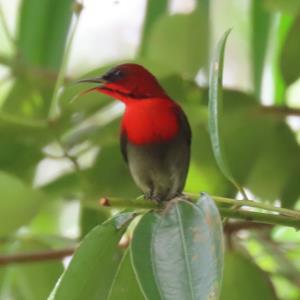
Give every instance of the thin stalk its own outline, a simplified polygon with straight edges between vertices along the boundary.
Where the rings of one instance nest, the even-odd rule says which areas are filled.
[[[219,207],[220,212],[222,216],[237,219],[241,219],[249,221],[267,224],[287,226],[293,227],[300,230],[300,212],[295,211],[283,208],[274,207],[263,203],[260,203],[249,200],[239,200],[215,196],[211,196]],[[156,209],[160,208],[156,202],[138,199],[134,200],[127,200],[120,198],[108,198],[105,206],[113,208],[127,208],[152,209]],[[241,206],[246,206],[269,211],[269,213],[254,212],[240,209]],[[86,202],[84,205],[97,209],[101,206],[101,203],[90,203]],[[194,195],[188,198],[192,201],[197,201],[199,197]],[[224,207],[224,204],[236,207],[232,208]]]
[[[72,247],[74,248],[69,248],[57,250],[52,250],[37,252],[27,253],[23,253],[7,255],[1,255],[0,258],[0,266],[3,266],[11,264],[20,263],[26,263],[53,260],[60,260],[68,256],[74,255],[73,254],[76,249],[76,248]]]
[[[259,107],[259,108],[262,113],[273,115],[277,115],[282,117],[291,116],[300,116],[300,109],[298,108],[292,108],[285,106],[267,106],[263,105]]]
[[[234,181],[232,181],[232,182],[237,189],[241,194],[244,199],[245,200],[249,200],[245,191],[243,187],[236,182]]]
[[[246,206],[265,210],[279,213],[284,216],[287,216],[295,218],[299,218],[299,222],[300,220],[300,212],[298,211],[288,209],[279,207],[277,207],[260,202],[256,202],[252,200],[239,200],[228,198],[216,196],[212,196],[213,200],[218,203],[221,204],[237,205],[242,206]]]
[[[57,142],[61,148],[63,153],[63,157],[68,159],[72,164],[74,168],[74,170],[78,177],[82,185],[82,188],[86,196],[87,194],[88,196],[90,189],[90,184],[86,177],[84,176],[80,167],[80,165],[76,157],[72,155],[70,155],[68,150],[65,146],[63,142],[61,141],[60,137],[55,134],[54,134]]]
[[[278,225],[293,227],[298,230],[300,229],[300,219],[284,216],[273,214],[254,212],[247,211],[243,210],[233,210],[229,208],[227,208],[219,207],[219,210],[222,216],[231,218],[244,220],[261,223],[267,224]]]

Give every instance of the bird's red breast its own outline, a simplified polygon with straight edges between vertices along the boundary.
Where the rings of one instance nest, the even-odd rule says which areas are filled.
[[[135,101],[127,104],[122,123],[122,133],[125,133],[129,141],[134,144],[139,145],[149,144],[169,141],[178,134],[179,130],[178,110],[180,109],[176,103],[168,98],[152,98]]]

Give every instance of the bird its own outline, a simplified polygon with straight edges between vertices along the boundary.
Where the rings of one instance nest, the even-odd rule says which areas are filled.
[[[186,115],[178,103],[169,97],[154,75],[141,65],[132,63],[125,63],[112,68],[102,76],[79,80],[78,83],[95,83],[97,87],[87,90],[100,92],[125,103],[125,110],[122,118],[120,132],[120,144],[121,152],[136,185],[143,193],[145,198],[161,203],[182,195],[189,167],[191,147],[191,128]]]

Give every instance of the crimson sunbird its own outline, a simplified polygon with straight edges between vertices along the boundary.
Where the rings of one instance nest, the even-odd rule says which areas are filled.
[[[146,198],[160,202],[170,200],[175,197],[181,195],[184,187],[188,170],[190,159],[191,131],[187,117],[179,104],[170,98],[153,75],[141,65],[135,64],[123,64],[115,67],[103,75],[99,77],[81,80],[78,82],[90,82],[98,84],[95,88],[91,89],[110,96],[121,101],[125,104],[125,111],[121,125],[120,144],[123,157],[127,163],[131,174],[136,184],[143,192]]]

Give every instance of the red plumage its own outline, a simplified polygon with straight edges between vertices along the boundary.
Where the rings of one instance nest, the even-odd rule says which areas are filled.
[[[128,165],[134,180],[148,198],[160,201],[168,200],[182,193],[188,170],[190,154],[191,130],[187,119],[184,113],[178,104],[169,98],[154,76],[142,66],[135,64],[123,64],[114,68],[99,78],[83,80],[80,82],[93,82],[102,84],[94,88],[100,92],[111,96],[123,102],[126,106],[121,127],[121,148],[123,156]]]
[[[154,143],[168,141],[175,137],[179,131],[179,120],[176,113],[179,109],[175,103],[168,99],[154,99],[150,98],[142,101],[137,101],[126,105],[126,108],[122,123],[122,132],[126,133],[129,141],[137,145]]]

